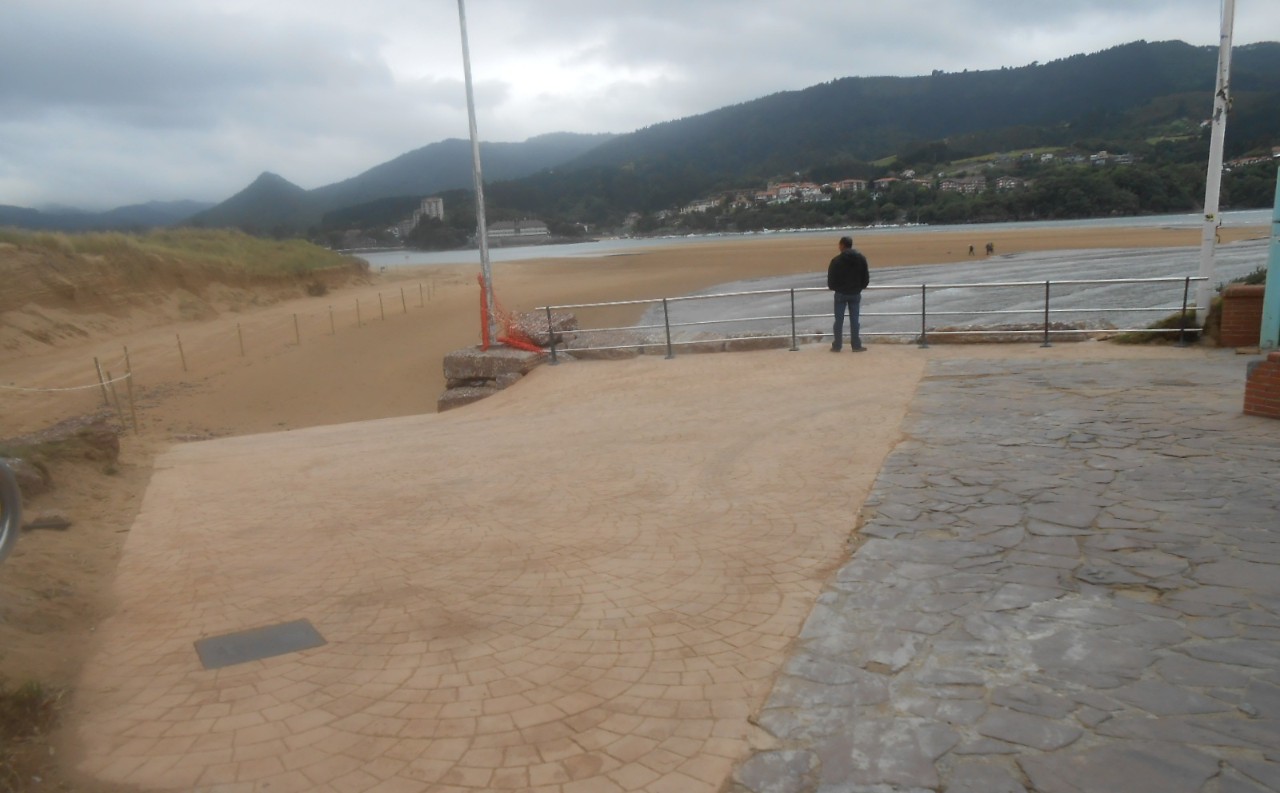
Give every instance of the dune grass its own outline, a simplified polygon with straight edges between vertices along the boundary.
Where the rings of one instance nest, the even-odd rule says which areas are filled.
[[[125,270],[153,268],[157,262],[184,263],[230,272],[234,271],[259,276],[300,275],[350,263],[349,258],[302,240],[278,240],[262,239],[232,230],[174,229],[158,230],[139,235],[114,232],[75,234],[0,229],[0,244],[8,244],[23,249],[68,257],[81,256],[100,257]]]

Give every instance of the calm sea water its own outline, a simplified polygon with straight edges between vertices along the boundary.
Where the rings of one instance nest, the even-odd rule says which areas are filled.
[[[974,225],[958,225],[808,230],[631,239],[621,238],[571,244],[490,249],[490,262],[503,262],[545,258],[578,258],[620,255],[654,248],[719,243],[729,240],[771,239],[782,235],[800,237],[826,237],[835,232],[851,232],[859,236],[953,232],[960,231],[973,234],[980,238],[985,232],[1027,229],[1115,228],[1199,228],[1204,221],[1199,213],[1188,214],[1080,220],[1015,222]],[[410,251],[390,251],[360,254],[374,268],[386,267],[479,264],[479,252],[472,250],[436,252]],[[1223,213],[1223,227],[1241,227],[1270,225],[1273,210],[1245,210]]]

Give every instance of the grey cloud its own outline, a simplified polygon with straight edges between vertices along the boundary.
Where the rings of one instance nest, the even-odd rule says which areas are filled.
[[[456,0],[120,0],[6,0],[0,32],[0,203],[122,204],[154,198],[225,199],[263,170],[272,170],[307,188],[342,179],[429,142],[467,135]],[[481,136],[491,140],[516,140],[551,131],[620,132],[847,75],[905,75],[1022,65],[1100,49],[1136,39],[1180,38],[1196,44],[1216,44],[1218,4],[1201,0],[1065,0],[1039,4],[1020,0],[919,0],[873,4],[835,3],[825,0],[650,0],[604,4],[596,0],[470,0],[468,16]],[[1238,4],[1236,42],[1280,40],[1280,2]],[[529,57],[558,66],[555,76],[535,83]]]

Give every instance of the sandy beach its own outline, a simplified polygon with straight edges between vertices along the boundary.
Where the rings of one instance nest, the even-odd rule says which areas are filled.
[[[125,537],[141,507],[156,455],[188,441],[432,413],[444,385],[441,362],[447,352],[479,342],[477,267],[450,266],[385,272],[319,297],[302,297],[176,323],[83,316],[71,304],[39,307],[41,312],[77,329],[47,345],[28,344],[0,353],[2,436],[31,432],[104,407],[92,365],[95,358],[119,375],[126,347],[134,376],[138,431],[121,435],[121,462],[108,476],[86,465],[67,469],[53,492],[28,505],[28,511],[67,513],[75,525],[67,532],[33,532],[22,537],[18,551],[1,570],[0,679],[40,681],[50,686],[73,686],[96,625],[113,611],[111,584]],[[649,299],[677,295],[749,278],[821,272],[835,250],[836,233],[829,239],[779,237],[656,249],[630,255],[586,259],[534,260],[494,265],[497,298],[510,311],[526,311],[542,305]],[[1089,229],[986,232],[978,226],[970,233],[871,235],[855,241],[876,268],[971,261],[967,248],[993,242],[998,253],[1115,248],[1194,247],[1199,233],[1186,229]],[[593,313],[591,324],[631,324],[641,316],[645,306],[623,306]],[[1266,229],[1225,229],[1222,242],[1266,236]],[[518,386],[490,410],[521,411]],[[881,447],[867,452],[878,461],[896,437],[887,430]]]

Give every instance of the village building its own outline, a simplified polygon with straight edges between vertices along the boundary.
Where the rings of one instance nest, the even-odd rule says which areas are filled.
[[[501,221],[489,224],[487,233],[490,238],[536,237],[549,236],[550,232],[545,223],[535,220],[522,219],[515,221]]]
[[[981,193],[986,189],[987,181],[986,177],[980,176],[975,177],[953,178],[943,179],[939,184],[939,190],[946,192],[953,192],[971,195]]]
[[[404,236],[410,233],[424,217],[428,217],[440,220],[444,220],[444,203],[442,198],[436,197],[428,197],[421,200],[419,207],[415,210],[411,217],[395,225],[391,230],[398,236]]]
[[[847,179],[838,182],[830,183],[830,188],[836,192],[859,192],[866,191],[869,183],[865,180],[855,179]]]

